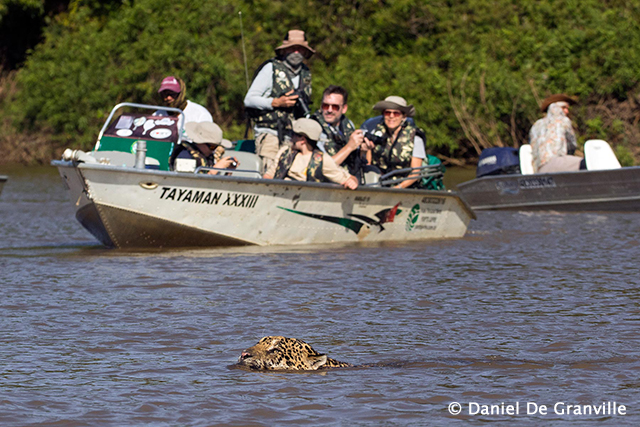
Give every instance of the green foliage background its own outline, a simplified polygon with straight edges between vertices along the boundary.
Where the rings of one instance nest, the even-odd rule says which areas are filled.
[[[46,161],[67,146],[89,149],[111,107],[121,101],[155,103],[158,84],[164,75],[177,74],[187,82],[188,98],[207,106],[231,140],[244,136],[243,103],[246,86],[238,12],[242,12],[249,73],[271,55],[289,28],[304,29],[317,53],[309,62],[313,73],[314,105],[318,107],[322,90],[329,84],[341,84],[350,91],[349,115],[357,125],[372,115],[371,105],[391,94],[400,95],[416,106],[418,124],[425,128],[430,150],[454,162],[474,159],[483,148],[496,145],[517,146],[526,141],[529,127],[540,115],[536,106],[547,95],[561,92],[579,96],[580,102],[573,113],[580,141],[599,137],[611,141],[625,165],[640,159],[638,144],[640,56],[640,4],[622,0],[471,0],[465,1],[383,0],[304,0],[300,1],[256,0],[219,0],[196,2],[184,0],[86,1],[71,1],[67,12],[54,16],[44,30],[44,40],[31,52],[22,69],[4,76],[0,96],[0,113],[4,120],[0,143],[9,151],[27,148],[30,154],[19,158],[25,161]],[[42,2],[34,0],[13,1],[38,11]],[[4,15],[11,0],[0,0],[0,23]]]

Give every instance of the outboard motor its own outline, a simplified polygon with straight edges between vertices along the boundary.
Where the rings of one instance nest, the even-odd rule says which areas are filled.
[[[511,147],[494,147],[483,150],[480,155],[476,173],[476,177],[479,178],[483,176],[509,174],[521,174],[518,149]]]

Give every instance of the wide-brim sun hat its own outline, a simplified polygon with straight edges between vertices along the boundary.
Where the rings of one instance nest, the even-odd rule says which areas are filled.
[[[189,122],[185,124],[185,129],[188,136],[194,143],[204,143],[221,145],[223,141],[223,132],[217,124],[210,122]]]
[[[408,105],[405,99],[401,97],[397,96],[388,96],[382,101],[380,101],[374,105],[373,109],[376,110],[383,111],[389,109],[394,110],[398,110],[405,114],[406,116],[411,117],[415,114],[415,109],[413,105]]]
[[[309,141],[314,145],[318,140],[322,132],[322,128],[320,124],[316,121],[312,119],[306,118],[302,118],[295,120],[292,124],[292,129],[294,133],[306,136]]]
[[[566,102],[570,105],[577,104],[577,99],[573,97],[569,96],[565,94],[554,94],[544,99],[540,106],[540,111],[545,112],[551,104],[558,102]]]
[[[305,56],[309,57],[315,53],[315,50],[310,47],[306,39],[305,32],[301,30],[290,30],[285,36],[283,41],[281,45],[275,48],[277,55],[281,49],[282,50],[294,46],[298,46],[302,47],[309,53]]]

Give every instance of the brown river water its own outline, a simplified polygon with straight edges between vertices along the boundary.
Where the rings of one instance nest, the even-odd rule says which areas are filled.
[[[430,425],[497,423],[503,425],[637,425],[640,421],[640,274],[640,214],[480,212],[463,239],[403,244],[212,249],[137,252],[105,249],[74,219],[73,210],[55,168],[1,168],[0,174],[10,176],[0,196],[0,426],[135,426]],[[334,359],[369,366],[310,373],[263,373],[232,368],[241,352],[267,334],[300,338]]]

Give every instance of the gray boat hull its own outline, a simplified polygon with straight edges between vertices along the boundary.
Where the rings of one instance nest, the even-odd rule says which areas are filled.
[[[158,171],[107,165],[54,161],[74,203],[77,220],[107,247],[130,248],[190,247],[194,246],[281,245],[424,240],[462,237],[475,214],[457,194],[444,191],[428,191],[362,187],[354,191],[328,184],[308,183]]]
[[[640,211],[640,167],[628,167],[619,169],[592,171],[585,170],[570,172],[525,175],[502,175],[482,177],[458,185],[459,192],[474,210],[543,210],[566,211]]]
[[[0,193],[2,192],[2,188],[3,188],[5,182],[7,181],[8,177],[3,175],[0,175]]]

